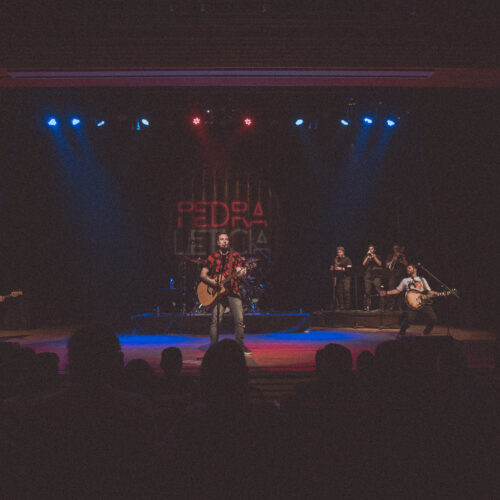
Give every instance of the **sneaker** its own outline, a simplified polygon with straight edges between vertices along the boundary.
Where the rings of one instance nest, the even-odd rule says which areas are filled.
[[[252,355],[253,353],[246,345],[242,345],[242,350],[245,355]]]
[[[365,308],[364,306],[364,311],[367,312],[371,311],[370,310],[370,309],[367,305]]]

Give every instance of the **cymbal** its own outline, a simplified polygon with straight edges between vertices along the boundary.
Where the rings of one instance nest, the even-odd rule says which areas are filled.
[[[245,260],[245,264],[249,264],[256,263],[260,261],[260,259],[256,258],[249,258]]]
[[[200,264],[205,260],[200,257],[196,258],[192,258],[187,256],[185,256],[181,259],[183,260],[191,263]]]

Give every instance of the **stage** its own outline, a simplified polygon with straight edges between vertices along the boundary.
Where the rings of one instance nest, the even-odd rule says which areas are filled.
[[[134,327],[134,333],[144,334],[169,333],[206,334],[212,313],[160,313],[156,314],[145,313],[131,316]],[[312,315],[301,313],[245,313],[244,317],[246,333],[252,334],[261,333],[293,333],[302,332],[308,329],[312,319]],[[231,314],[224,314],[221,326],[221,333],[230,332],[232,328],[232,318]]]
[[[313,372],[315,365],[315,354],[318,349],[331,342],[342,344],[351,350],[354,361],[362,350],[374,351],[381,342],[394,339],[398,329],[337,328],[312,326],[304,332],[246,334],[245,342],[253,352],[253,356],[246,356],[248,366],[252,375],[267,372]],[[124,355],[125,362],[138,358],[142,358],[149,362],[156,372],[160,372],[160,356],[163,349],[170,346],[179,347],[183,353],[184,371],[198,373],[202,358],[209,346],[209,337],[205,335],[182,333],[158,333],[138,334],[132,329],[118,333]],[[31,347],[37,352],[56,352],[60,359],[60,373],[67,373],[67,341],[76,327],[68,326],[32,330],[0,331],[0,341],[18,342],[22,347]],[[453,339],[458,340],[466,356],[468,366],[472,368],[490,368],[494,366],[494,349],[495,333],[483,330],[469,330],[452,328],[450,332]],[[447,329],[443,326],[436,326],[431,335],[421,341],[437,342],[447,336]],[[412,325],[408,332],[408,337],[421,337],[422,325]],[[231,333],[224,333],[220,338],[235,338]]]

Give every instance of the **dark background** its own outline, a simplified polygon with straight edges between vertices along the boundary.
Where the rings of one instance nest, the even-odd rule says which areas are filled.
[[[451,324],[463,326],[494,327],[498,295],[496,280],[498,211],[497,92],[493,90],[449,89],[282,89],[278,88],[200,89],[0,89],[1,117],[0,245],[3,292],[20,286],[24,291],[31,326],[71,323],[96,319],[124,323],[131,314],[151,311],[159,288],[168,285],[169,277],[178,275],[178,259],[168,251],[168,202],[175,197],[176,185],[189,173],[214,168],[223,151],[224,168],[249,171],[266,180],[280,204],[273,222],[279,235],[273,249],[274,267],[267,269],[272,286],[268,291],[268,307],[278,311],[322,309],[331,305],[329,265],[337,244],[345,246],[354,263],[359,265],[369,242],[375,243],[384,258],[396,240],[404,244],[411,259],[419,261],[449,285],[458,288],[463,300],[449,300]],[[338,120],[345,114],[348,102],[353,103],[353,123],[369,112],[378,120],[368,132],[364,126],[339,127]],[[188,120],[193,113],[208,108],[214,109],[214,124],[205,126],[203,142]],[[148,130],[133,130],[136,117],[145,115],[152,122]],[[247,112],[256,120],[253,128],[241,132],[240,119]],[[400,116],[399,124],[389,131],[379,123],[387,116]],[[63,117],[67,122],[54,129],[45,126],[48,116]],[[67,124],[72,115],[82,116],[82,126],[76,129]],[[102,116],[108,122],[99,130],[91,121]],[[298,115],[306,119],[304,128],[292,126]],[[440,303],[441,318],[446,312]]]

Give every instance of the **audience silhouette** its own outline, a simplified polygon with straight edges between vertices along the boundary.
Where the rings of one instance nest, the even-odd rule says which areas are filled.
[[[210,347],[202,360],[198,389],[191,376],[182,376],[182,352],[173,346],[161,352],[162,375],[158,376],[144,359],[131,360],[125,368],[120,343],[114,332],[105,325],[90,325],[74,332],[68,344],[69,379],[58,374],[59,359],[54,353],[39,353],[14,343],[0,342],[0,452],[5,459],[1,472],[2,497],[11,498],[208,498],[212,497],[259,498],[362,498],[399,497],[490,498],[496,479],[495,463],[498,421],[498,371],[482,372],[468,370],[460,343],[448,338],[438,349],[414,339],[379,343],[374,354],[366,350],[358,356],[354,372],[351,351],[340,344],[328,344],[316,352],[316,376],[309,382],[297,384],[294,395],[275,404],[253,398],[245,358],[235,340],[226,339]]]

